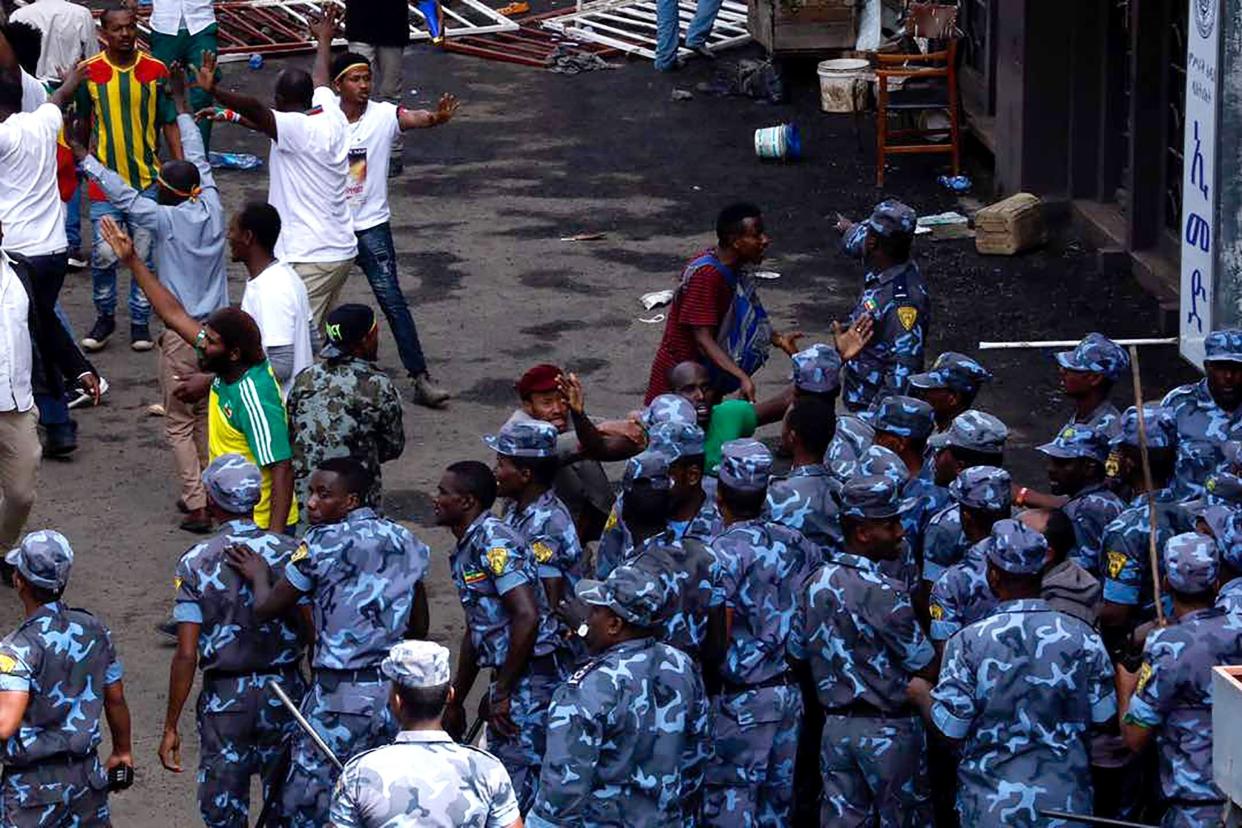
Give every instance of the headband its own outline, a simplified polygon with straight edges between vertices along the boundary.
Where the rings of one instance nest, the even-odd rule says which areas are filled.
[[[162,176],[162,174],[158,174],[156,179],[159,184],[175,195],[193,200],[197,200],[202,191],[201,185],[195,185],[188,191],[183,191],[176,188],[169,184]]]
[[[372,66],[367,62],[356,62],[346,66],[334,77],[333,82],[339,82],[342,76],[354,69],[359,68],[365,68],[370,70]]]

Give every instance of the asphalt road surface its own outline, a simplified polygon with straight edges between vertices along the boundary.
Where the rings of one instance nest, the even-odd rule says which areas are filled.
[[[612,416],[639,407],[662,324],[644,324],[639,295],[674,285],[686,260],[711,242],[715,213],[727,202],[746,198],[764,206],[773,243],[765,268],[781,274],[760,289],[778,328],[801,328],[811,343],[849,310],[862,278],[860,265],[839,255],[831,225],[835,210],[857,218],[877,200],[868,125],[859,136],[851,118],[819,113],[813,71],[792,76],[793,102],[778,107],[696,93],[692,101],[672,102],[669,91],[707,79],[713,68],[700,62],[674,77],[659,76],[644,61],[573,77],[414,47],[407,56],[406,106],[431,107],[441,91],[454,91],[465,103],[453,124],[407,135],[406,171],[391,187],[402,284],[412,306],[434,376],[457,394],[448,411],[434,412],[406,405],[406,454],[385,468],[386,509],[431,546],[432,637],[456,649],[464,621],[448,571],[449,534],[430,526],[430,495],[444,466],[459,459],[492,459],[478,437],[497,428],[515,404],[513,381],[530,364],[552,360],[581,374],[591,413]],[[117,337],[94,361],[113,387],[101,409],[79,412],[80,448],[70,461],[45,463],[29,528],[54,527],[66,533],[78,553],[67,601],[95,612],[111,626],[126,669],[125,682],[133,717],[137,784],[112,800],[115,824],[143,828],[197,824],[194,775],[197,759],[191,700],[182,723],[184,774],[165,773],[156,756],[165,706],[170,649],[152,630],[170,608],[174,562],[196,538],[177,529],[175,480],[160,421],[144,412],[158,397],[155,353],[135,354],[127,348],[127,312],[122,301]],[[1127,275],[1097,272],[1094,259],[1072,241],[1016,258],[979,258],[970,241],[919,242],[915,250],[933,295],[929,358],[945,348],[972,352],[978,339],[1078,337],[1093,329],[1113,336],[1154,334],[1156,308]],[[1046,353],[982,354],[998,380],[978,400],[1012,427],[1011,462],[1020,480],[1044,484],[1042,468],[1031,447],[1048,438],[1067,415]],[[956,198],[936,189],[937,160],[914,158],[893,168],[885,191],[925,213],[955,208]],[[761,163],[753,156],[753,131],[793,118],[803,126],[808,157],[796,165]],[[1148,398],[1196,375],[1168,347],[1143,353]],[[79,337],[93,321],[88,273],[71,275],[61,296]],[[266,193],[265,171],[223,173],[218,177],[229,210]],[[267,98],[282,61],[271,61],[259,72],[230,63],[224,82]],[[266,143],[232,125],[217,126],[212,149],[267,153]],[[759,375],[760,394],[773,391],[787,378],[788,362],[778,355]],[[364,276],[355,269],[343,300],[374,303]],[[0,628],[16,626],[21,610],[10,593],[0,601]],[[397,378],[401,369],[385,326],[380,363]],[[240,302],[243,272],[232,265],[230,295]],[[600,241],[561,241],[584,231],[606,233]],[[1131,394],[1127,386],[1116,391],[1119,406]]]

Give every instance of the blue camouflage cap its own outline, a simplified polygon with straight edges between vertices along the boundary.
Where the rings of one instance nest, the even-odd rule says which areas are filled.
[[[1219,558],[1216,545],[1210,537],[1194,532],[1189,532],[1174,536],[1167,541],[1164,552],[1166,578],[1171,588],[1184,594],[1196,594],[1206,592],[1214,586],[1219,574]]]
[[[939,354],[929,371],[912,375],[909,379],[909,386],[916,389],[945,389],[958,392],[972,394],[976,392],[982,383],[991,381],[992,377],[991,373],[975,360],[961,353],[949,351]]]
[[[793,366],[791,379],[797,389],[811,393],[828,393],[837,391],[840,386],[839,374],[841,367],[841,359],[835,347],[820,342],[794,354],[791,358]]]
[[[733,489],[740,491],[759,491],[767,488],[773,464],[773,456],[766,446],[760,442],[751,438],[744,438],[727,442],[722,447],[722,457],[717,472],[718,480]]]
[[[202,473],[201,480],[211,500],[222,510],[235,514],[250,513],[261,499],[262,476],[258,467],[239,454],[230,453],[217,456]]]
[[[1204,482],[1204,488],[1208,501],[1215,504],[1242,505],[1242,477],[1231,472],[1218,470],[1208,475]]]
[[[890,478],[882,475],[859,475],[846,482],[841,491],[842,516],[860,519],[884,519],[891,518],[909,510],[913,505],[913,501],[902,498],[900,485]]]
[[[677,458],[677,454],[667,446],[653,444],[644,451],[627,460],[622,480],[622,489],[630,492],[638,481],[647,481],[651,488],[665,490],[671,488],[670,467]]]
[[[487,435],[482,439],[489,447],[501,455],[512,457],[542,458],[555,456],[558,433],[556,427],[550,423],[540,420],[518,420],[506,423],[497,435]]]
[[[1225,329],[1211,332],[1204,340],[1205,357],[1203,362],[1242,362],[1242,329]]]
[[[1120,378],[1130,367],[1129,357],[1125,350],[1108,338],[1099,333],[1093,332],[1086,335],[1072,351],[1058,352],[1055,356],[1057,363],[1063,368],[1070,371],[1096,373],[1101,374],[1114,381]]]
[[[698,419],[695,407],[690,401],[679,395],[673,394],[661,394],[652,400],[640,415],[639,419],[644,428],[649,430],[658,423],[672,422],[692,424],[697,424]]]
[[[1227,463],[1232,466],[1237,467],[1242,467],[1242,442],[1235,440],[1229,440],[1221,444],[1221,450]]]
[[[1083,458],[1092,459],[1102,463],[1106,462],[1110,453],[1109,439],[1103,431],[1080,424],[1070,424],[1061,429],[1053,440],[1038,447],[1038,451],[1050,457],[1064,459]]]
[[[648,444],[650,448],[659,447],[669,449],[677,458],[701,455],[705,453],[705,432],[695,423],[663,422],[654,425],[648,432]]]
[[[1222,561],[1237,571],[1242,571],[1242,511],[1231,510],[1224,507],[1213,507],[1225,512],[1223,519],[1209,523],[1214,531],[1217,545]],[[1209,514],[1213,510],[1209,509],[1202,517],[1210,521]]]
[[[391,647],[388,654],[380,664],[382,674],[397,684],[410,689],[437,687],[448,684],[451,678],[449,649],[435,642],[411,639],[402,641]]]
[[[909,396],[894,395],[884,398],[870,420],[874,430],[917,440],[924,440],[933,432],[935,424],[933,408],[926,402]]]
[[[1223,504],[1210,504],[1191,510],[1197,519],[1205,523],[1216,541],[1223,560],[1231,562],[1227,554],[1230,542],[1242,542],[1242,535],[1236,534],[1232,524],[1235,514],[1239,514],[1231,506]],[[1238,547],[1238,552],[1242,555],[1242,547]]]
[[[1156,403],[1144,403],[1143,408],[1144,423],[1148,448],[1175,448],[1177,440],[1176,422],[1171,411]],[[1131,406],[1123,413],[1120,430],[1110,441],[1112,446],[1127,445],[1139,447],[1138,418],[1136,406]]]
[[[859,460],[855,476],[882,476],[888,478],[900,487],[909,479],[910,473],[904,461],[894,452],[882,446],[873,445],[868,447]]]
[[[1040,573],[1045,566],[1049,547],[1047,540],[1042,533],[1034,531],[1019,520],[1011,519],[1004,519],[994,523],[990,536],[986,541],[985,552],[988,561],[1002,571],[1017,575],[1034,575]]]
[[[955,417],[947,430],[929,438],[928,445],[935,449],[954,447],[985,453],[1003,453],[1009,429],[993,415],[972,408]]]
[[[1011,507],[1012,495],[1012,479],[1008,472],[998,467],[983,465],[964,469],[949,486],[949,492],[954,501],[964,507],[977,510],[997,512],[1006,511]]]
[[[575,589],[576,596],[586,604],[608,608],[625,621],[638,626],[651,627],[658,621],[667,602],[667,593],[660,580],[647,572],[628,565],[618,566],[604,581],[586,579],[579,581]]]
[[[913,209],[901,202],[894,199],[886,199],[875,206],[871,215],[865,222],[870,232],[874,232],[881,237],[910,236],[914,234],[917,222],[917,215]]]
[[[60,533],[54,530],[37,530],[26,535],[17,548],[10,550],[5,557],[5,562],[16,569],[30,585],[57,592],[62,591],[67,584],[74,557],[73,551],[67,539]]]

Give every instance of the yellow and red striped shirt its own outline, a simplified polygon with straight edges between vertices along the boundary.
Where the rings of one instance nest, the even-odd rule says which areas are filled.
[[[131,186],[141,191],[153,183],[159,171],[159,127],[175,121],[175,110],[162,89],[162,83],[170,74],[165,64],[140,50],[135,63],[123,69],[110,62],[105,51],[83,62],[84,79],[77,93],[78,113],[91,113],[94,154],[104,165],[115,171]],[[92,199],[103,199],[103,193],[92,183],[90,193]]]

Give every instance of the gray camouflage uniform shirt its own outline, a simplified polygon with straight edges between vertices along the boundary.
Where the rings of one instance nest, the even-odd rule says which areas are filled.
[[[348,762],[334,789],[329,820],[334,828],[508,828],[521,816],[508,773],[497,758],[478,748],[453,742],[446,732],[438,731],[401,731],[393,744],[360,754]]]

